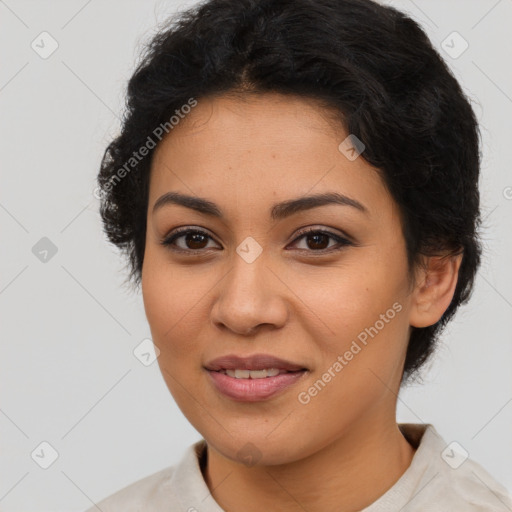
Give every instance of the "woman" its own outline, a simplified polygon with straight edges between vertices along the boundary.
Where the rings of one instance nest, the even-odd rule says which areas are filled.
[[[103,511],[261,511],[340,511],[512,510],[512,503],[504,488],[455,444],[448,445],[430,424],[397,424],[395,411],[399,387],[412,379],[432,353],[441,330],[470,295],[480,259],[479,229],[479,139],[476,118],[460,87],[419,26],[399,11],[365,0],[210,0],[184,13],[156,35],[128,85],[128,108],[121,134],[108,146],[98,178],[102,198],[101,213],[108,238],[129,255],[134,283],[141,285],[145,309],[163,376],[180,409],[204,439],[187,449],[180,463],[130,485],[96,505]]]

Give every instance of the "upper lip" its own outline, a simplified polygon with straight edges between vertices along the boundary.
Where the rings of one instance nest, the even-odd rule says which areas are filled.
[[[212,371],[241,369],[250,370],[260,370],[274,368],[289,371],[298,371],[307,369],[303,365],[295,363],[267,354],[255,354],[251,356],[243,357],[232,354],[219,357],[208,362],[205,366],[206,369]]]

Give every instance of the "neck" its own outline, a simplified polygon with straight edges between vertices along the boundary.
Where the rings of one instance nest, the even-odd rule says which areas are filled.
[[[279,465],[247,467],[224,457],[208,445],[208,457],[204,477],[213,497],[224,510],[251,512],[259,512],[263,510],[278,510],[286,512],[317,512],[345,512],[362,510],[375,501],[396,483],[411,463],[415,450],[402,435],[395,420],[384,422],[366,420],[354,426],[346,433],[312,455],[294,462]]]

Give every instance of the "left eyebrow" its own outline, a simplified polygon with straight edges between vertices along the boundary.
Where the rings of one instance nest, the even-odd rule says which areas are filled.
[[[366,214],[369,213],[367,208],[358,201],[345,195],[337,193],[325,193],[321,194],[311,195],[289,200],[275,204],[271,209],[271,218],[274,220],[283,219],[299,212],[322,206],[333,204],[352,207]]]
[[[334,204],[352,207],[366,214],[370,213],[364,205],[358,201],[345,195],[337,193],[321,193],[288,200],[275,204],[271,207],[270,214],[272,220],[283,219],[300,212],[327,205]],[[168,192],[160,197],[155,203],[153,207],[153,213],[165,205],[170,204],[176,204],[196,211],[202,214],[219,218],[224,218],[221,209],[213,202],[203,198],[183,194],[176,192]]]

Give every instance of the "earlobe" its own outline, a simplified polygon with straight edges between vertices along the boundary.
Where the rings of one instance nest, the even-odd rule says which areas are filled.
[[[436,256],[425,257],[424,264],[417,270],[417,283],[413,292],[413,299],[410,312],[410,325],[416,327],[425,327],[436,324],[449,306],[454,294],[458,279],[458,274],[463,255],[460,253],[455,255],[451,254]]]

